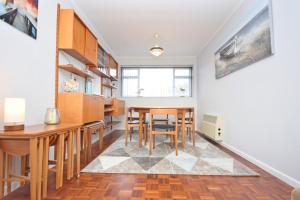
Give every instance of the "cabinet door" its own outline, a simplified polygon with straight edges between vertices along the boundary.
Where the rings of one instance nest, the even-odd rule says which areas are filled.
[[[90,30],[86,28],[85,37],[85,56],[91,63],[88,64],[92,64],[96,66],[97,66],[97,52],[98,48],[97,39],[90,31]]]
[[[76,16],[74,16],[73,33],[73,49],[74,49],[79,53],[82,55],[86,54],[85,53],[85,30],[86,30],[85,26],[80,19]]]
[[[92,108],[92,104],[91,106],[92,102],[90,96],[88,96],[84,95],[83,100],[83,123],[87,123],[92,122],[91,116],[92,114],[93,109]]]

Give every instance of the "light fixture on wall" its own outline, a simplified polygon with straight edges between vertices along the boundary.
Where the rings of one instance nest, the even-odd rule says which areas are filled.
[[[150,53],[154,56],[158,57],[162,55],[164,53],[164,49],[158,45],[154,45],[154,47],[150,48]],[[154,38],[157,40],[159,38],[159,34],[157,32],[155,35],[154,33]]]
[[[5,98],[4,107],[4,130],[7,131],[13,131],[24,130],[25,112],[25,99],[21,98]]]

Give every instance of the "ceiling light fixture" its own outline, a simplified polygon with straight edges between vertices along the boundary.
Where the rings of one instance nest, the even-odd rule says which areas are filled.
[[[165,50],[161,47],[156,45],[150,49],[150,53],[154,56],[158,57],[162,55],[164,51]]]
[[[164,49],[161,47],[157,45],[153,46],[155,47],[150,48],[150,52],[153,56],[157,57],[161,56],[164,52]],[[159,34],[157,33],[156,34],[155,32],[154,37],[156,40],[159,38]]]

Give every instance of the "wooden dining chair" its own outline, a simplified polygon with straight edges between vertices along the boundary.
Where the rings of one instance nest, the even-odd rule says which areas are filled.
[[[153,119],[152,120],[153,124],[168,124],[169,122],[169,116],[167,115],[165,116],[157,116]]]
[[[126,114],[127,112],[127,116],[125,120],[125,144],[127,147],[128,139],[128,131],[130,136],[130,142],[132,139],[133,128],[138,127],[136,128],[140,128],[140,122],[138,117],[134,117],[133,115],[134,113],[134,109],[132,108],[128,108]],[[143,131],[143,135],[144,143],[146,146],[147,142],[147,137],[148,128],[147,130],[148,125],[145,121],[144,116],[143,119],[142,125]]]
[[[178,113],[177,109],[150,109],[150,119],[149,123],[150,127],[150,133],[149,152],[150,156],[152,153],[152,147],[154,150],[155,146],[155,135],[170,135],[171,145],[174,141],[175,145],[176,153],[176,156],[178,156]],[[173,116],[175,120],[174,124],[157,124],[153,123],[153,118],[158,115],[168,115]]]
[[[178,121],[178,125],[181,129],[182,127],[182,120],[185,120],[185,126],[186,132],[190,139],[193,143],[193,146],[195,146],[195,118],[194,109],[189,109],[185,116],[180,116],[179,114]]]

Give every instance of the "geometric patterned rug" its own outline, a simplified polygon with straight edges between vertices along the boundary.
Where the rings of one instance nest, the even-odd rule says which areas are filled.
[[[170,142],[164,135],[156,136],[156,145],[150,157],[149,154],[149,143],[141,148],[138,147],[138,139],[137,134],[133,134],[133,137],[131,141],[128,140],[128,144],[126,147],[124,137],[121,137],[110,146],[101,154],[84,168],[81,172],[96,173],[104,173],[149,174],[177,174],[200,175],[242,176],[259,176],[259,174],[250,169],[221,150],[197,134],[196,135],[196,141],[194,148],[189,138],[185,138],[185,148],[182,150],[180,139],[178,143],[178,156],[175,155],[175,148],[171,147]]]

